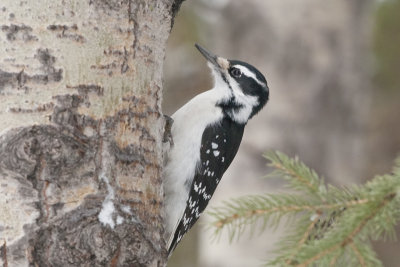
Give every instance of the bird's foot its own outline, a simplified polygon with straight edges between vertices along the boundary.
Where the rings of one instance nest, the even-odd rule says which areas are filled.
[[[164,115],[165,124],[164,125],[164,129],[163,142],[169,142],[172,147],[174,143],[171,131],[173,123],[174,122],[172,118],[166,115]]]

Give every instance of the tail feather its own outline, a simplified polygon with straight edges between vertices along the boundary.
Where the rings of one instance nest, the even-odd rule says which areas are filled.
[[[168,257],[170,257],[175,249],[178,243],[180,242],[183,235],[180,230],[182,226],[182,222],[180,221],[174,232],[171,235],[170,239],[168,243]]]

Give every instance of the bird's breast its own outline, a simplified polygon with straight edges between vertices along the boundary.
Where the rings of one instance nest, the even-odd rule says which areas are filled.
[[[223,114],[220,108],[215,105],[215,101],[205,98],[208,96],[203,94],[196,97],[190,101],[176,112],[172,117],[174,121],[171,131],[174,143],[168,154],[168,161],[164,169],[164,187],[166,210],[167,214],[169,214],[170,224],[178,220],[182,214],[195,173],[197,167],[200,161],[200,154],[201,142],[203,133],[207,126],[218,123],[222,120]],[[176,203],[183,203],[183,207],[175,207]],[[174,227],[167,224],[167,228]]]

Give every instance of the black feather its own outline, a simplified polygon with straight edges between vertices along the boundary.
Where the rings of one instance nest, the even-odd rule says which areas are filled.
[[[237,152],[241,142],[245,125],[234,122],[229,117],[225,116],[221,123],[208,126],[203,133],[200,151],[200,161],[196,170],[195,176],[193,180],[189,194],[190,197],[187,201],[186,208],[177,228],[175,231],[174,236],[169,248],[169,256],[186,232],[193,226],[198,219],[200,214],[203,212],[207,205],[223,175],[233,160]]]

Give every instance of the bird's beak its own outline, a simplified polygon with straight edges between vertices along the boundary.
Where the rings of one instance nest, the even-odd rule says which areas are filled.
[[[217,67],[222,70],[227,70],[229,67],[229,61],[226,59],[218,56],[210,52],[204,48],[197,44],[194,45],[207,60],[209,62],[213,65]]]

